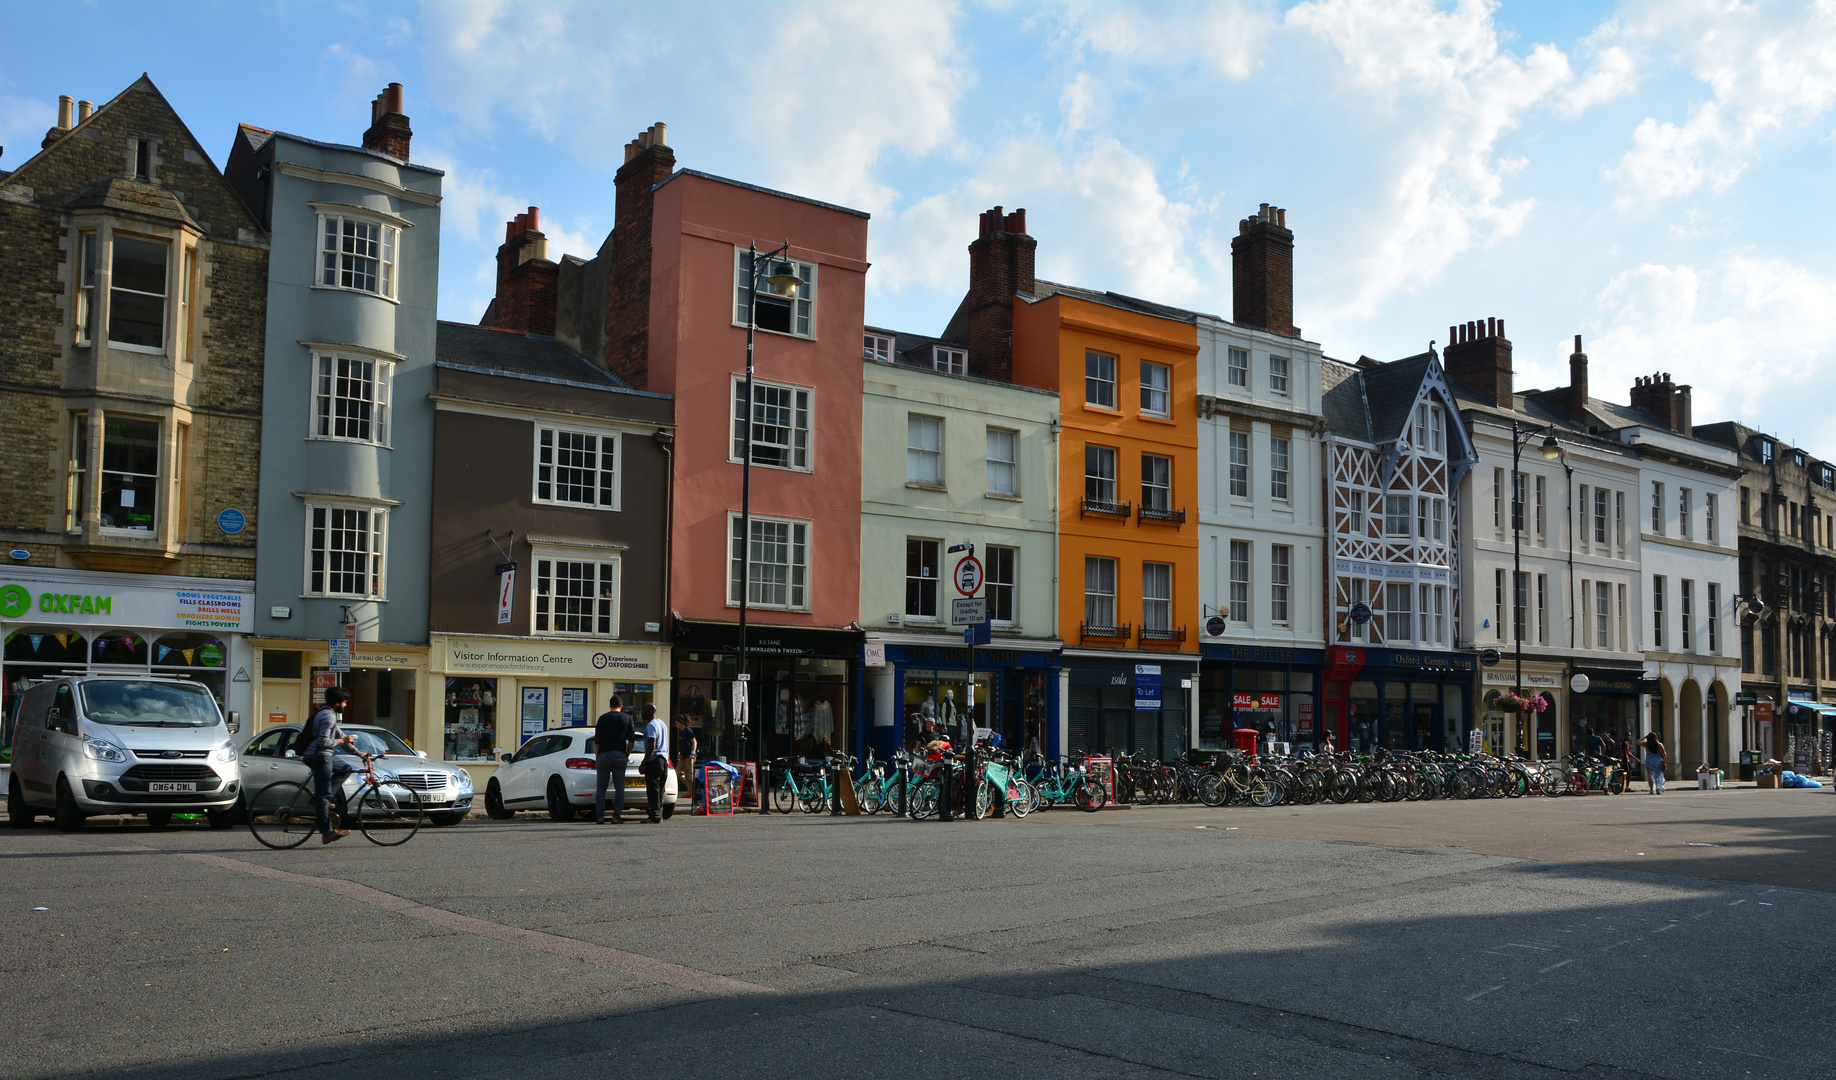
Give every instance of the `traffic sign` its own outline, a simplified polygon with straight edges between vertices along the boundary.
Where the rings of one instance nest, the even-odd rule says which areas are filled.
[[[337,638],[329,640],[329,670],[333,672],[350,672],[352,652],[351,641],[345,638]]]
[[[979,597],[953,599],[951,608],[953,625],[979,625],[987,622],[986,599]]]
[[[954,575],[955,586],[962,595],[970,597],[980,590],[984,579],[982,564],[973,554],[965,557],[956,564]]]

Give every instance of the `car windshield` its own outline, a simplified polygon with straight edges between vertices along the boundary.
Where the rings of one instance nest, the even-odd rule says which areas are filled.
[[[214,700],[204,688],[191,685],[146,681],[107,680],[79,682],[85,718],[99,723],[122,726],[207,727],[220,723]]]
[[[340,747],[338,752],[343,754],[398,755],[415,755],[413,749],[397,735],[384,729],[346,729],[346,734],[354,738],[354,746]]]

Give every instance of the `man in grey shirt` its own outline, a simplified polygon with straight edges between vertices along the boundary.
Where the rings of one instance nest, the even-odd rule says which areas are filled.
[[[316,825],[322,836],[322,844],[328,844],[349,835],[348,830],[332,828],[331,801],[335,783],[354,769],[349,763],[334,760],[338,746],[355,744],[354,737],[343,733],[340,721],[349,699],[348,691],[341,687],[332,687],[326,691],[325,704],[305,726],[300,737],[298,756],[311,771],[313,776]]]
[[[657,717],[654,705],[647,703],[641,707],[645,723],[644,733],[645,755],[641,768],[646,784],[648,810],[647,823],[659,823],[665,784],[665,774],[668,768],[669,749],[668,726],[663,720]]]

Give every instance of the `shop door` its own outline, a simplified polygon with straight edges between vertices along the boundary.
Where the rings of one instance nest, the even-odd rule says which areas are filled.
[[[1436,704],[1417,701],[1412,704],[1409,748],[1416,751],[1429,750],[1442,750],[1444,745],[1439,738],[1441,725],[1439,721],[1440,707]]]
[[[1558,752],[1556,730],[1556,717],[1554,709],[1546,709],[1541,712],[1528,714],[1535,734],[1535,755],[1538,760],[1556,760]],[[1527,714],[1519,714],[1521,718]]]

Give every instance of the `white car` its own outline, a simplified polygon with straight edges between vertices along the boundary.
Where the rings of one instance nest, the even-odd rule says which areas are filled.
[[[546,810],[555,821],[572,821],[579,812],[593,813],[596,783],[596,738],[593,728],[581,727],[546,731],[529,739],[515,754],[506,754],[486,785],[485,806],[487,814],[494,819],[509,819],[519,810]],[[642,755],[641,751],[630,755],[623,780],[626,790],[626,814],[647,814],[645,779],[640,770]],[[677,798],[677,780],[674,768],[665,770],[662,817],[673,817]],[[608,815],[611,811],[613,792],[608,788]]]

